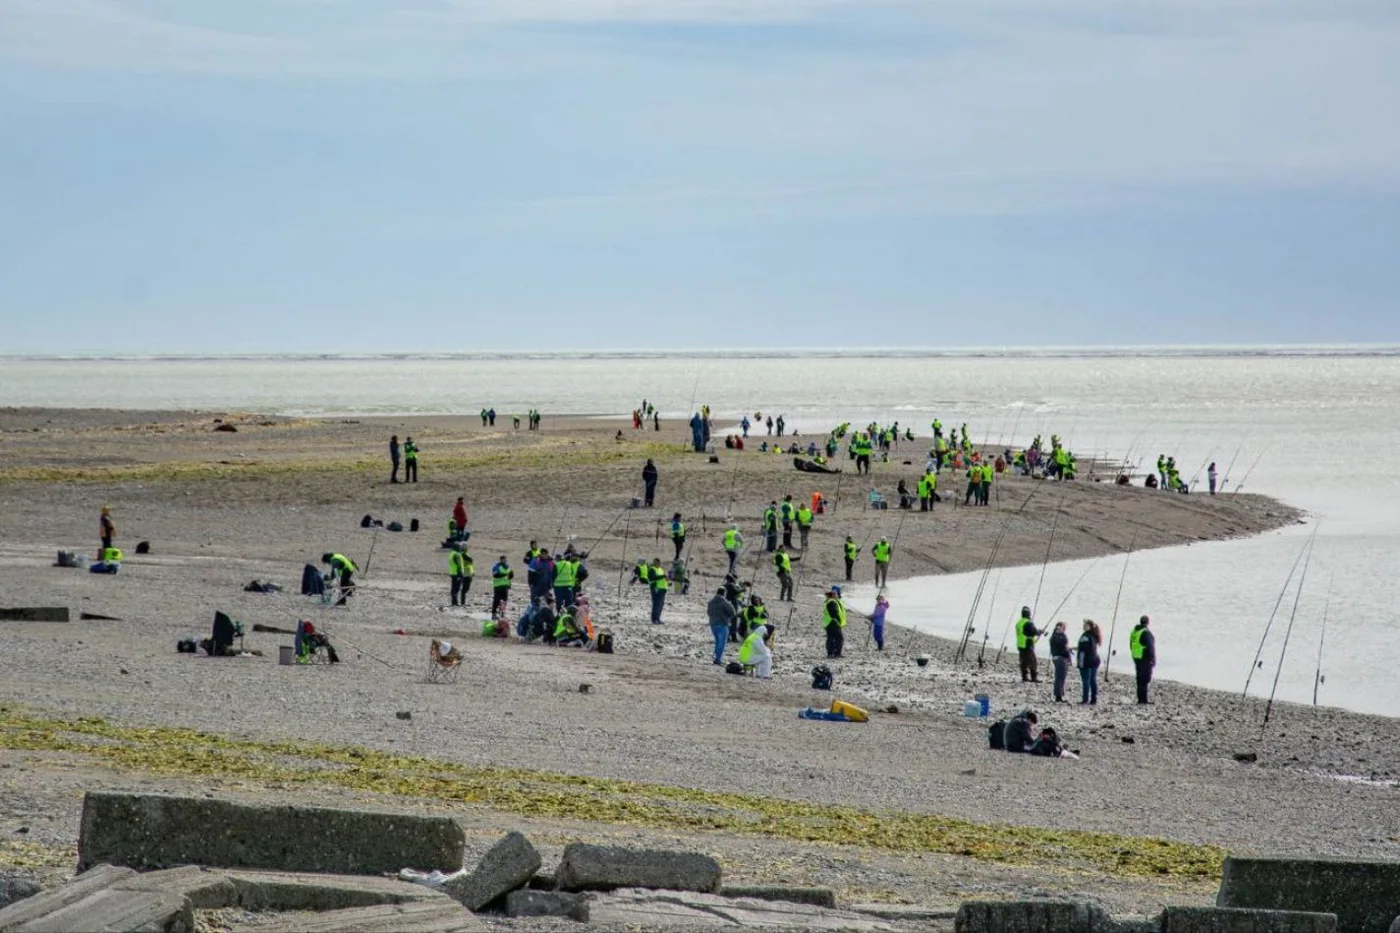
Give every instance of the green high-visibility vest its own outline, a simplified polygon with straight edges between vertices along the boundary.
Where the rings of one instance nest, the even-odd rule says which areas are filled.
[[[669,580],[666,571],[657,565],[650,568],[648,580],[653,592],[664,591],[669,589]]]
[[[651,566],[644,560],[638,560],[636,567],[636,572],[638,580],[644,583],[648,582]]]
[[[1017,646],[1018,650],[1025,650],[1032,647],[1035,639],[1027,633],[1027,628],[1032,625],[1032,620],[1028,617],[1022,616],[1017,623],[1016,629],[1017,637]]]
[[[777,570],[780,574],[785,573],[791,573],[792,566],[790,556],[785,552],[779,552],[774,554],[774,563]]]
[[[674,539],[679,539],[684,537],[686,533],[686,527],[684,523],[680,521],[673,521],[671,525],[671,537]]]
[[[766,634],[766,629],[761,627],[747,635],[738,652],[738,660],[740,664],[750,664],[757,644],[761,642]]]
[[[743,613],[743,618],[751,627],[765,623],[768,617],[766,607],[760,606],[748,606]]]
[[[933,472],[930,472],[924,475],[927,482],[930,495],[936,491],[937,483],[937,474]]]
[[[1146,629],[1139,627],[1135,627],[1130,634],[1130,653],[1133,660],[1141,660],[1145,655],[1145,645],[1144,647],[1142,636]]]
[[[405,460],[410,461],[415,461],[417,457],[418,449],[415,443],[411,442],[406,442],[403,446],[403,451]]]
[[[919,498],[923,499],[928,497],[928,486],[927,477],[924,477],[919,480],[917,488],[917,493]]]
[[[358,570],[357,566],[348,558],[338,553],[332,554],[330,563],[334,570],[343,572],[348,570],[353,573]]]
[[[493,566],[492,571],[493,588],[500,588],[509,587],[513,578],[513,570],[503,563],[499,563]]]
[[[834,623],[840,628],[846,627],[846,609],[839,599],[828,599],[824,607],[824,627],[829,627]]]
[[[449,571],[453,576],[468,577],[474,575],[474,564],[470,556],[462,552],[453,551],[449,556],[448,561]]]
[[[729,529],[724,532],[723,539],[723,545],[725,550],[731,551],[738,549],[738,532],[734,529]]]
[[[784,521],[790,521],[794,518],[795,511],[794,507],[790,501],[784,501],[781,505],[781,516]]]
[[[797,510],[796,516],[799,527],[809,527],[813,524],[814,515],[809,506],[804,505]]]
[[[763,527],[766,532],[777,529],[777,513],[771,506],[765,510],[763,518]]]
[[[844,543],[844,548],[846,559],[854,561],[859,553],[859,547],[853,540],[849,540]]]
[[[556,571],[553,585],[557,587],[571,587],[575,585],[577,577],[577,562],[566,559],[560,559],[555,565]]]
[[[890,562],[891,546],[887,541],[881,540],[874,545],[873,550],[873,554],[874,558],[877,563],[886,564]]]

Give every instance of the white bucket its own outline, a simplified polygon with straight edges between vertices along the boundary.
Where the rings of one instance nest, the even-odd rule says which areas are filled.
[[[963,715],[968,718],[981,718],[981,705],[979,701],[975,700],[966,700],[964,706]]]
[[[295,646],[279,646],[278,653],[278,661],[279,665],[293,665],[295,662]]]

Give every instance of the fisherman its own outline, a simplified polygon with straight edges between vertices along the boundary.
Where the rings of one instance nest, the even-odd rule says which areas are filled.
[[[779,415],[775,423],[777,436],[780,437],[784,436],[785,426],[786,423],[783,415]]]
[[[938,473],[930,469],[926,469],[924,477],[927,484],[928,504],[928,508],[931,512],[935,503],[941,500],[937,492],[938,478]]]
[[[743,538],[735,523],[730,522],[723,534],[722,541],[723,547],[728,557],[728,566],[727,573],[733,574],[738,557],[743,545]]]
[[[976,465],[969,465],[966,471],[967,484],[965,496],[964,505],[968,505],[975,499],[980,505],[980,490],[982,479],[981,468]]]
[[[558,647],[582,647],[587,644],[588,639],[578,626],[574,610],[570,608],[561,607],[558,615],[553,634],[553,644]]]
[[[572,551],[567,549],[564,555],[554,554],[554,575],[553,586],[556,604],[561,612],[567,607],[572,607],[575,602],[577,584],[579,580],[579,562]]]
[[[857,433],[852,440],[852,448],[855,453],[858,474],[870,475],[870,460],[873,448],[869,435],[864,433]]]
[[[1217,487],[1217,469],[1216,464],[1213,460],[1209,465],[1207,472],[1209,494],[1213,496],[1216,495]]]
[[[738,661],[745,668],[754,668],[759,679],[770,679],[772,672],[773,658],[770,643],[775,627],[770,624],[762,624],[755,627],[745,639],[738,652]]]
[[[482,426],[486,428],[488,420],[488,415],[487,411],[484,407],[480,412],[480,417]]]
[[[495,421],[496,417],[496,412],[493,406],[487,410],[488,421],[490,426],[494,426]]]
[[[723,652],[729,640],[729,632],[735,616],[734,608],[725,596],[725,589],[720,586],[707,605],[707,615],[713,638],[714,649],[713,665],[723,664]]]
[[[930,505],[929,472],[925,472],[919,479],[917,483],[917,494],[920,505],[920,511],[925,512],[929,511]]]
[[[644,505],[648,508],[653,507],[655,492],[659,474],[653,460],[648,458],[641,474],[644,485]]]
[[[814,521],[814,513],[805,501],[796,511],[796,520],[799,532],[800,548],[805,552],[808,546],[808,537]]]
[[[687,572],[685,559],[680,558],[676,558],[672,563],[670,574],[673,587],[678,588],[681,595],[688,595],[690,579]]]
[[[992,487],[995,471],[993,463],[984,463],[981,467],[982,481],[980,491],[980,504],[984,506],[989,506]]]
[[[534,600],[542,596],[548,587],[548,581],[541,585],[541,568],[537,561],[544,553],[543,549],[539,548],[537,541],[532,539],[524,555],[522,561],[527,571],[527,582],[530,598]]]
[[[655,625],[663,624],[661,617],[670,583],[669,577],[662,565],[660,557],[655,557],[648,572],[648,583],[650,587],[652,596],[651,623]]]
[[[537,551],[537,555],[527,564],[529,575],[526,580],[529,584],[532,598],[551,595],[555,572],[555,565],[552,557],[547,551],[534,547],[532,541],[532,550]]]
[[[1156,660],[1155,639],[1148,627],[1150,619],[1144,614],[1132,631],[1130,637],[1130,652],[1135,666],[1136,680],[1137,703],[1141,705],[1149,705],[1148,690]]]
[[[493,594],[490,612],[493,618],[497,616],[498,610],[502,610],[506,607],[514,571],[510,568],[506,555],[501,554],[491,571],[492,575]]]
[[[792,563],[794,559],[787,551],[785,546],[779,546],[774,556],[774,563],[780,586],[779,601],[794,601],[793,592]]]
[[[111,514],[111,506],[103,505],[100,510],[99,525],[99,533],[101,544],[101,552],[100,559],[105,560],[105,553],[112,548],[115,532],[115,524]]]
[[[322,555],[322,562],[331,566],[331,576],[339,575],[339,584],[342,594],[336,605],[345,605],[354,588],[353,574],[359,569],[348,557],[338,553],[329,552]]]
[[[884,650],[884,628],[886,616],[889,604],[884,594],[879,594],[876,599],[876,604],[870,616],[871,634],[879,652]]]
[[[1180,479],[1179,470],[1175,462],[1174,457],[1168,457],[1166,465],[1166,469],[1168,488],[1172,491],[1180,491],[1182,484]]]
[[[851,535],[847,535],[843,545],[845,565],[845,578],[847,582],[852,582],[853,578],[853,569],[857,559],[860,550],[859,546]]]
[[[767,622],[768,616],[766,607],[760,595],[754,594],[750,596],[749,605],[741,612],[739,620],[739,631],[741,638],[745,638],[756,628]]]
[[[463,541],[457,541],[448,557],[448,565],[451,578],[451,606],[465,605],[474,574],[474,563]]]
[[[670,535],[674,549],[674,560],[680,560],[686,537],[686,528],[680,512],[675,512],[670,523]]]
[[[405,439],[403,446],[405,481],[416,483],[418,479],[418,456],[419,450],[417,445],[410,436]]]
[[[646,558],[639,557],[634,566],[634,572],[632,580],[629,581],[629,587],[634,583],[649,584],[650,565]]]
[[[741,429],[743,437],[747,438],[751,426],[751,422],[748,416],[744,415],[741,421]]]
[[[1158,482],[1159,488],[1166,488],[1167,484],[1166,465],[1166,458],[1164,454],[1159,454],[1156,463],[1156,471],[1158,475]]]
[[[792,536],[793,524],[796,514],[796,510],[792,502],[792,494],[786,494],[780,507],[780,514],[783,531],[783,545],[788,548],[793,548]]]
[[[875,565],[875,585],[882,587],[887,584],[887,575],[892,552],[892,548],[889,542],[885,537],[881,537],[876,543],[872,549]]]
[[[826,655],[828,659],[837,659],[841,658],[844,642],[844,629],[847,623],[846,611],[841,599],[841,587],[834,585],[827,591],[823,609],[823,623],[826,633]]]
[[[1037,630],[1032,620],[1030,607],[1023,605],[1020,617],[1016,623],[1016,637],[1019,663],[1022,682],[1038,683],[1038,665],[1035,653],[1035,642],[1043,633]]]
[[[389,454],[391,461],[391,483],[396,484],[399,482],[398,477],[398,473],[400,465],[400,447],[397,435],[392,435],[389,444]]]

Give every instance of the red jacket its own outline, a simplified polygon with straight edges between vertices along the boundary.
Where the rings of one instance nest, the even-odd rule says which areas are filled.
[[[454,507],[453,512],[453,518],[458,528],[465,528],[468,520],[467,511],[463,503],[458,502]]]

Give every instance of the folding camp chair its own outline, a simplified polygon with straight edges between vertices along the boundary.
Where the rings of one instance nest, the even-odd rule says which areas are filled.
[[[888,503],[883,494],[872,488],[868,493],[867,506],[869,509],[884,510],[888,508]]]
[[[463,659],[459,649],[447,642],[437,639],[431,639],[427,679],[428,683],[456,683],[459,675]]]

